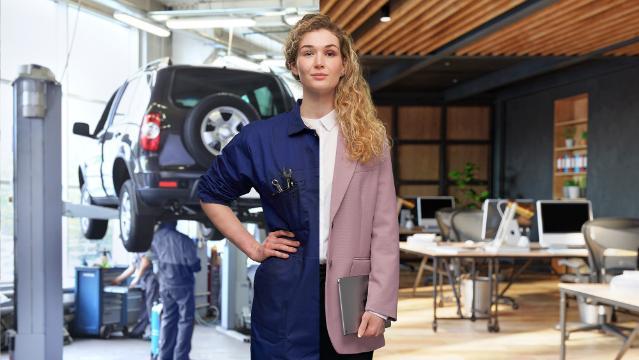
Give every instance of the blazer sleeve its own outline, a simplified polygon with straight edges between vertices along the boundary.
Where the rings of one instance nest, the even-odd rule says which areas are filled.
[[[251,151],[247,137],[250,126],[247,126],[230,141],[223,149],[221,154],[214,159],[206,174],[201,176],[198,186],[198,194],[201,201],[205,203],[215,203],[229,206],[228,205],[242,195],[248,193],[253,186],[254,175]]]
[[[389,148],[387,149],[380,164],[378,183],[378,194],[375,207],[371,243],[371,271],[369,277],[368,295],[367,299],[366,310],[387,316],[391,320],[397,321],[397,311],[399,280],[399,227],[396,214],[396,196]]]

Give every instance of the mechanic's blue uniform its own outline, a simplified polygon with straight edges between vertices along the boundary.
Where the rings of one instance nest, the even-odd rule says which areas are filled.
[[[130,331],[130,336],[136,337],[145,335],[145,331],[150,322],[151,314],[153,305],[159,298],[159,284],[155,273],[153,267],[147,269],[141,276],[139,283],[140,286],[143,290],[143,297],[145,305],[144,311],[140,313],[138,321]],[[156,260],[152,249],[144,253],[139,253],[135,255],[135,258],[133,263],[136,269],[139,269],[143,256],[147,258],[149,262],[154,263]]]
[[[155,233],[152,243],[152,247],[157,259],[159,269],[160,295],[163,306],[161,321],[160,344],[159,359],[188,360],[191,347],[191,339],[193,331],[195,307],[194,288],[195,281],[193,273],[201,270],[200,260],[197,256],[197,249],[193,240],[175,229],[175,223],[163,223]]]
[[[287,260],[269,256],[258,268],[255,275],[254,293],[251,322],[251,359],[319,359],[319,177],[319,140],[315,132],[305,126],[300,116],[300,100],[291,112],[278,115],[272,118],[253,122],[242,129],[223,150],[221,155],[214,160],[206,175],[202,176],[199,186],[199,196],[203,202],[228,205],[238,197],[249,192],[252,186],[260,194],[265,220],[269,231],[286,230],[293,232],[301,244],[296,253],[291,253]],[[290,174],[293,184],[288,185],[285,173],[288,169],[292,170]],[[281,189],[272,183],[276,179]]]

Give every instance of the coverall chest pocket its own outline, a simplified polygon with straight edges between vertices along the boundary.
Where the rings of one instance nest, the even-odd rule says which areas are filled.
[[[305,184],[304,179],[296,179],[293,185],[281,191],[274,191],[271,196],[271,200],[278,215],[286,226],[286,229],[281,229],[294,232],[306,228],[306,218],[301,195]]]

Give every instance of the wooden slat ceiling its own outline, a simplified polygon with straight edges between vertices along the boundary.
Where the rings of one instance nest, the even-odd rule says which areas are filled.
[[[561,0],[459,50],[454,55],[461,56],[560,56],[582,55],[639,36],[639,0]],[[393,0],[391,4],[392,21],[387,23],[376,22],[354,40],[359,55],[416,55],[423,56],[431,54],[438,49],[472,31],[521,4],[524,0]],[[328,15],[345,30],[352,33],[364,24],[386,4],[389,0],[320,0],[320,11]],[[606,53],[612,56],[639,56],[639,45],[631,45]]]

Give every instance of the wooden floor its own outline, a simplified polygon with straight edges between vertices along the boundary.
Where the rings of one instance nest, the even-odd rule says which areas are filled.
[[[386,333],[386,347],[375,352],[375,360],[448,359],[484,359],[488,360],[509,359],[559,359],[560,335],[554,328],[559,319],[559,294],[556,277],[552,276],[529,275],[513,286],[507,295],[514,296],[520,305],[519,310],[514,310],[508,306],[500,305],[500,315],[499,320],[501,331],[497,333],[489,333],[486,328],[486,320],[478,320],[473,323],[468,320],[441,320],[438,324],[438,333],[431,331],[432,315],[432,287],[420,287],[416,297],[412,297],[412,283],[415,273],[402,271],[398,316],[399,320]],[[567,359],[613,359],[621,345],[621,340],[616,337],[592,331],[572,334],[567,344]],[[453,316],[455,312],[454,302],[449,299],[442,308],[438,308],[438,316]],[[568,314],[568,321],[576,324],[578,320],[577,305],[571,301]],[[624,360],[639,359],[639,340],[625,355]],[[634,327],[638,318],[623,314],[619,318],[623,324]],[[453,294],[448,290],[447,295]]]

